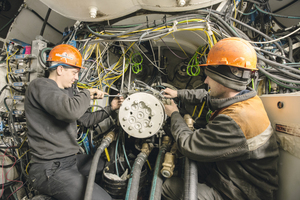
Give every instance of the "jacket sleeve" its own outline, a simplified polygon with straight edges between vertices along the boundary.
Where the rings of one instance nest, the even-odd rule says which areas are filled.
[[[207,91],[203,89],[195,89],[191,90],[187,89],[182,89],[184,90],[178,90],[178,97],[180,101],[185,104],[187,103],[192,104],[198,104],[204,100],[206,99]]]
[[[35,92],[31,92],[35,101],[43,107],[45,111],[52,115],[59,120],[61,120],[69,123],[78,120],[86,111],[90,104],[90,96],[88,90],[84,90],[76,94],[72,97],[65,93],[53,83],[46,81],[39,83],[35,82],[33,86],[29,88]]]
[[[84,114],[78,121],[81,124],[86,127],[88,127],[96,124],[99,123],[111,115],[113,119],[114,117],[115,119],[116,112],[112,110],[110,106],[106,106],[108,107],[104,107],[102,110],[94,111],[96,112],[91,112],[89,108]]]
[[[199,129],[193,132],[187,126],[184,120],[178,112],[174,112],[171,117],[171,131],[174,138],[177,143],[179,151],[184,155],[193,160],[204,162],[213,162],[225,160],[243,160],[247,158],[246,154],[248,153],[248,148],[246,139],[242,131],[233,119],[225,115],[219,115],[212,121],[205,128]]]

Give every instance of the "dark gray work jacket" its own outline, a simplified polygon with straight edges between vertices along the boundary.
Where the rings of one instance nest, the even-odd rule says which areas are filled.
[[[212,163],[212,168],[204,181],[219,191],[225,199],[252,199],[274,199],[274,192],[278,187],[277,165],[279,152],[275,137],[266,112],[262,103],[256,92],[250,89],[247,93],[226,99],[209,99],[206,91],[201,89],[196,90],[178,90],[178,97],[182,103],[193,103],[207,101],[210,109],[214,111],[206,127],[197,130],[193,132],[187,126],[185,122],[178,112],[174,112],[171,117],[171,132],[177,143],[179,151],[184,155],[193,160],[200,162]]]

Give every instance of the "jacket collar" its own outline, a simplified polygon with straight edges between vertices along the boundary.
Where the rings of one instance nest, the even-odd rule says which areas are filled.
[[[251,98],[255,96],[256,96],[256,91],[251,88],[247,88],[246,92],[245,90],[244,90],[240,92],[240,93],[233,97],[220,99],[213,98],[212,99],[208,93],[207,97],[207,101],[208,103],[209,109],[213,111],[221,109],[229,106],[235,103],[243,101]]]

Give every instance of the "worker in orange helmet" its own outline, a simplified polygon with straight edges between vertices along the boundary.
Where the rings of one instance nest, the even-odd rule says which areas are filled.
[[[41,193],[52,197],[58,200],[82,200],[86,189],[87,179],[92,161],[92,157],[86,154],[78,154],[80,148],[77,140],[77,122],[87,127],[91,126],[98,123],[111,116],[116,116],[116,111],[121,105],[123,98],[114,98],[110,105],[101,110],[92,113],[89,108],[91,99],[102,99],[106,93],[95,88],[91,89],[84,89],[79,92],[73,87],[73,83],[78,80],[78,73],[82,67],[82,57],[79,51],[73,46],[66,44],[61,44],[56,46],[50,51],[48,59],[49,69],[49,78],[37,78],[30,83],[26,91],[25,102],[25,108],[28,130],[28,137],[31,155],[31,166],[29,172],[29,177],[33,184],[33,188]],[[94,183],[92,198],[97,199],[110,200],[111,198],[107,192],[98,185]],[[104,161],[100,159],[97,172],[101,172],[104,166]]]
[[[257,60],[256,53],[250,43],[243,39],[233,37],[220,40],[211,49],[208,54],[207,63],[199,66],[205,66],[205,72],[206,76],[205,82],[209,87],[210,93],[203,89],[189,90],[173,90],[168,88],[164,90],[166,97],[171,98],[177,97],[182,104],[201,104],[205,101],[207,105],[213,112],[206,127],[193,131],[187,126],[173,100],[171,105],[165,105],[166,114],[171,118],[171,132],[178,146],[178,150],[186,157],[197,162],[198,166],[198,182],[197,193],[198,199],[212,200],[217,199],[274,199],[274,192],[278,187],[277,165],[279,152],[274,133],[268,117],[261,100],[253,89],[247,87],[256,68]],[[166,180],[163,186],[163,195],[164,199],[176,200],[183,199],[184,180],[178,177],[173,177]]]

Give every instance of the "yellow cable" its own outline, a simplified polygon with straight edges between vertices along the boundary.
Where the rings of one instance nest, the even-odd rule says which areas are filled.
[[[125,55],[130,48],[136,43],[134,41],[125,51],[120,57],[117,63],[113,68],[111,71],[112,71],[118,66],[120,62],[123,57],[124,55],[125,57]],[[100,80],[99,81],[100,83],[105,81],[106,79],[106,77],[107,77],[113,72],[108,72],[108,73],[104,75],[104,77]],[[117,79],[121,76],[123,76],[121,75],[123,74],[119,75],[118,74]],[[112,78],[108,79],[107,80],[109,80],[114,79]]]
[[[198,117],[198,119],[201,115],[203,111],[205,103],[207,102],[205,101],[204,101],[199,112]]]
[[[150,170],[151,172],[152,170],[151,166],[148,160],[147,161],[148,166]]]
[[[97,67],[98,77],[99,81],[100,79],[101,68],[99,67],[100,65],[103,66],[100,64],[99,63],[102,59],[100,46],[98,42],[97,49],[97,55],[96,53],[97,57]],[[100,81],[99,84],[101,91],[102,89],[102,85]],[[100,61],[98,63],[98,52],[99,54],[100,58],[99,56]]]
[[[10,67],[8,62],[10,58],[16,54],[17,52],[16,50],[10,57],[8,54],[7,48],[5,43],[5,47],[7,56],[6,62],[7,68],[7,78],[8,84],[10,82],[9,79],[8,74],[9,76],[9,72],[11,72],[11,67]],[[11,96],[13,96],[11,88],[10,87],[10,92]]]
[[[233,0],[234,4],[234,19],[236,19],[237,12],[236,11],[236,2],[237,1]],[[233,22],[233,26],[235,27],[235,22]]]
[[[28,163],[26,166],[25,170],[27,175],[30,174],[28,172],[28,168],[31,161],[29,162]]]
[[[20,150],[21,148],[25,142],[27,138],[28,137],[26,137],[21,144],[19,148]]]
[[[194,108],[192,116],[193,117],[195,113],[197,106],[197,104]]]
[[[22,154],[22,156],[18,158],[21,159],[29,150],[30,152],[30,149],[26,151]]]
[[[188,59],[188,56],[181,46],[180,45],[174,36],[172,32],[171,34],[173,38],[176,42],[177,44],[186,56]]]
[[[110,162],[110,158],[107,148],[105,148],[105,152],[107,159],[108,162]]]
[[[213,45],[210,37],[209,38],[209,33],[208,35],[207,31],[204,31],[207,37],[210,47],[214,46]]]

